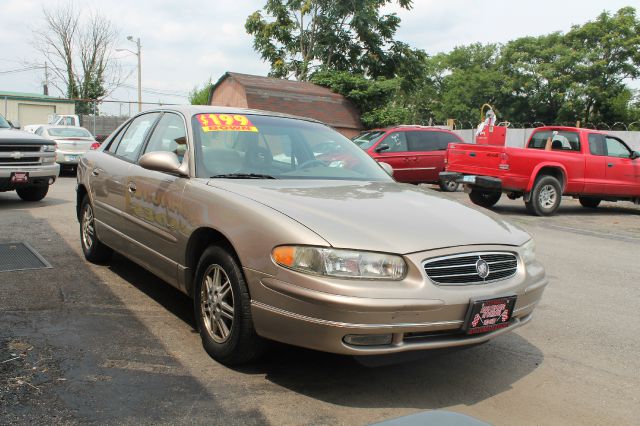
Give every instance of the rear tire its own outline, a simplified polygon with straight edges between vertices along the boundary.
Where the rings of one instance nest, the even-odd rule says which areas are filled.
[[[459,188],[460,184],[454,181],[440,181],[439,184],[440,189],[444,192],[456,192]]]
[[[598,207],[601,202],[601,199],[597,198],[589,197],[579,197],[579,201],[582,206],[586,208],[589,208],[594,209]]]
[[[498,191],[491,191],[473,188],[469,194],[469,198],[473,203],[482,207],[488,208],[493,206],[500,200],[502,193]]]
[[[246,363],[256,359],[262,354],[265,344],[264,340],[256,334],[252,319],[250,298],[247,285],[241,270],[236,260],[225,248],[218,246],[210,246],[204,252],[201,257],[196,270],[194,292],[194,307],[196,320],[204,348],[211,357],[220,362],[227,365],[236,365]]]
[[[24,201],[33,202],[42,200],[48,193],[49,185],[40,185],[38,186],[30,186],[18,188],[16,190],[17,195]]]
[[[538,178],[535,183],[530,197],[530,201],[525,201],[525,205],[527,209],[531,214],[539,216],[550,216],[556,213],[556,212],[560,206],[562,195],[562,190],[560,182],[554,176],[545,175]]]
[[[80,237],[82,250],[86,260],[92,263],[103,263],[110,259],[114,251],[109,247],[103,244],[98,238],[95,227],[95,218],[93,208],[87,195],[82,199],[80,215]]]

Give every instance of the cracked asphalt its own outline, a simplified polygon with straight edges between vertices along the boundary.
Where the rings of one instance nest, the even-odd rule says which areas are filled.
[[[63,176],[53,187],[42,202],[24,203],[13,193],[0,193],[0,243],[28,241],[53,267],[49,269],[0,272],[0,424],[184,424],[367,424],[422,411],[439,409],[463,413],[493,424],[636,424],[640,415],[640,342],[636,331],[640,320],[640,207],[627,203],[605,203],[593,212],[566,197],[557,217],[545,218],[528,217],[521,201],[501,200],[493,211],[527,230],[536,239],[538,255],[552,280],[530,324],[478,347],[454,351],[443,351],[361,360],[274,344],[266,358],[253,365],[232,370],[208,358],[195,331],[191,300],[120,255],[106,266],[89,265],[82,257],[75,214],[75,177]],[[464,192],[449,195],[462,203],[470,204]]]

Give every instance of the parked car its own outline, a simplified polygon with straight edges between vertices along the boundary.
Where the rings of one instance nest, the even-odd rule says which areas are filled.
[[[0,114],[0,192],[15,191],[23,201],[41,201],[48,192],[49,186],[55,182],[59,174],[59,165],[55,163],[55,147],[54,143],[39,136],[15,129]]]
[[[527,233],[509,224],[415,186],[395,182],[379,164],[342,135],[317,121],[267,112],[208,106],[184,106],[154,110],[138,114],[115,131],[98,150],[87,152],[80,160],[77,178],[77,213],[82,251],[89,262],[106,262],[114,250],[134,261],[193,298],[197,323],[204,347],[211,356],[227,365],[247,362],[259,355],[266,339],[334,353],[368,355],[478,344],[529,322],[547,282],[543,267],[535,260],[533,242]],[[329,142],[340,145],[344,161],[326,163],[315,156],[327,154],[320,148]]]
[[[63,167],[74,169],[76,168],[80,157],[88,151],[92,149],[97,149],[100,145],[86,128],[74,126],[67,126],[47,125],[36,128],[35,134],[55,142],[56,150],[56,162]]]
[[[459,136],[448,130],[434,127],[416,126],[398,126],[384,129],[376,129],[363,133],[352,140],[375,159],[390,164],[394,170],[394,177],[398,182],[415,183],[438,183],[441,189],[449,192],[456,191],[459,185],[454,180],[440,181],[439,174],[444,171],[446,150],[449,143],[460,143],[464,142]]]
[[[602,200],[612,201],[627,200],[640,205],[640,153],[633,150],[621,139],[601,131],[570,127],[540,127],[533,132],[525,148],[503,147],[486,145],[454,144],[449,146],[446,171],[440,174],[441,179],[465,184],[470,188],[469,196],[472,202],[483,207],[491,207],[499,201],[502,193],[506,193],[512,199],[523,197],[527,210],[532,214],[542,216],[553,215],[559,208],[563,194],[576,197],[585,208],[596,208]]]
[[[31,133],[35,133],[38,128],[42,126],[48,125],[53,126],[75,126],[77,127],[81,125],[79,116],[74,114],[66,115],[59,115],[55,114],[48,116],[47,124],[32,124],[24,126],[23,130]]]

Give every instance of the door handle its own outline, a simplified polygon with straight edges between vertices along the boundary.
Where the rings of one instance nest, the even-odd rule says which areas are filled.
[[[99,168],[94,168],[91,173],[93,177],[94,176],[98,176],[102,170]]]
[[[608,163],[607,166],[611,168],[612,167],[614,167],[614,164],[612,163]]]
[[[133,193],[135,192],[137,188],[135,184],[132,182],[131,181],[128,185],[128,188],[129,192]]]

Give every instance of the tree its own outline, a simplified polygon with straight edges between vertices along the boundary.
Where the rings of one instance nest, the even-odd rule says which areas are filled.
[[[373,77],[383,76],[394,77],[398,64],[398,60],[406,51],[398,47],[393,38],[400,22],[396,14],[381,15],[380,10],[385,4],[396,3],[406,9],[410,9],[412,0],[355,0],[345,1],[323,0],[267,0],[262,12],[256,11],[247,18],[245,25],[247,32],[254,36],[254,48],[271,66],[270,76],[283,78],[294,77],[298,80],[308,80],[313,71],[320,69],[352,72]]]
[[[51,84],[71,99],[85,99],[99,101],[121,84],[121,70],[118,63],[111,55],[118,33],[116,27],[105,17],[97,13],[83,14],[70,3],[53,9],[43,9],[45,23],[41,28],[34,31],[34,45],[43,56],[53,72]],[[76,102],[76,112],[83,113],[91,111],[90,106],[85,102]]]
[[[209,98],[213,85],[210,78],[208,82],[204,83],[202,87],[196,86],[194,88],[189,94],[188,98],[191,105],[209,105]]]

